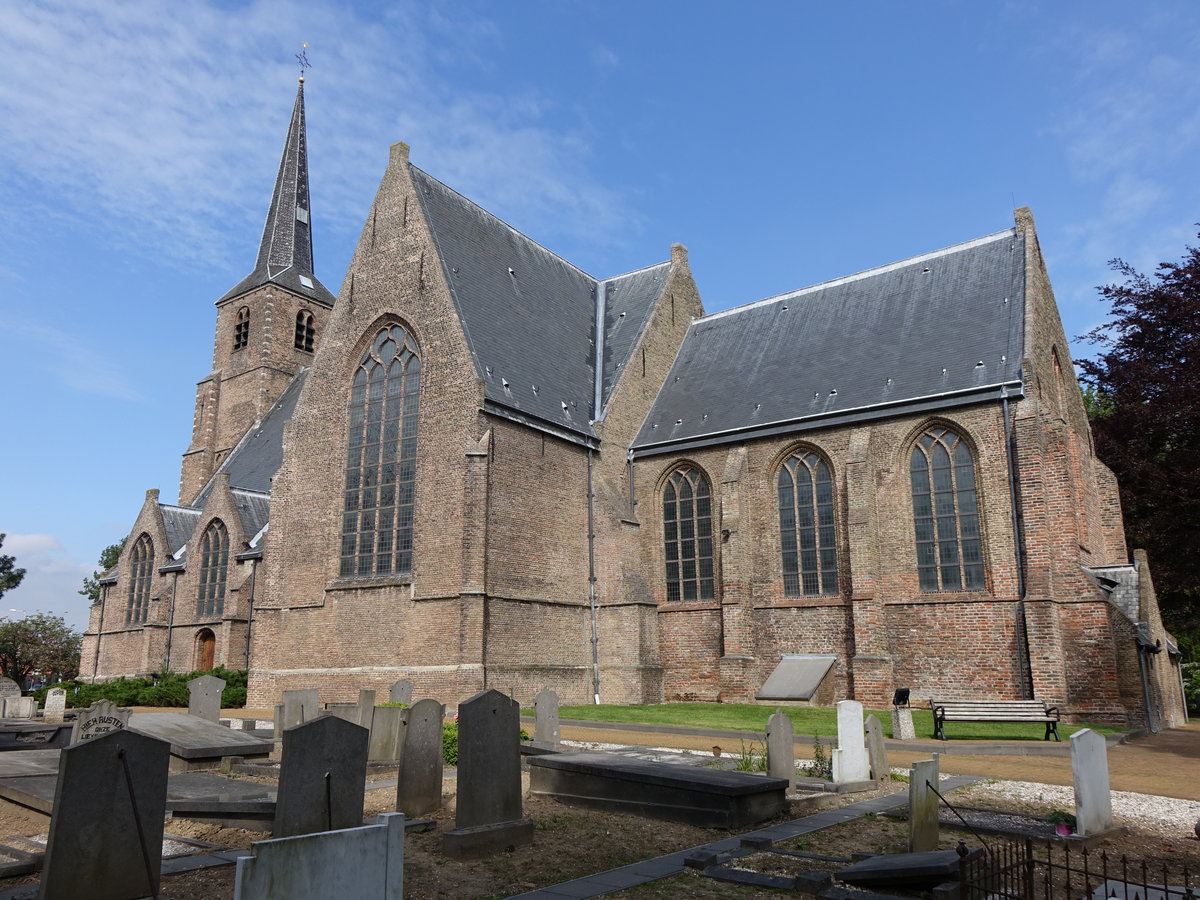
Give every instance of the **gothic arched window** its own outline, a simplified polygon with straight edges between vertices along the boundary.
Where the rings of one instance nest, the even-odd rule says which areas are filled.
[[[962,437],[950,429],[938,426],[929,429],[920,437],[912,453],[910,470],[911,476],[919,582],[922,591],[975,590],[984,588],[984,572],[977,502],[973,453]]]
[[[297,313],[295,324],[294,345],[295,349],[309,352],[313,351],[315,333],[313,313],[304,310]]]
[[[129,580],[127,606],[125,620],[126,624],[136,624],[145,622],[148,612],[154,562],[154,549],[152,540],[148,534],[143,534],[138,538],[129,558]]]
[[[361,577],[406,573],[412,571],[414,502],[420,374],[420,363],[415,340],[401,325],[395,324],[380,329],[360,362],[352,382],[341,549],[340,576]]]
[[[711,491],[707,479],[699,470],[690,467],[677,470],[669,477],[663,491],[663,512],[667,599],[671,601],[682,600],[707,600],[715,598],[715,589]]]
[[[838,592],[838,567],[834,518],[833,485],[830,470],[825,461],[812,452],[798,451],[786,459],[779,473],[778,492],[784,590],[786,596],[833,594]]]
[[[218,616],[222,614],[226,584],[229,542],[227,529],[220,520],[213,520],[203,534],[200,546],[200,578],[197,599],[197,617]]]
[[[236,317],[233,349],[236,350],[246,347],[248,343],[250,328],[250,311],[248,307],[242,307],[238,312]]]

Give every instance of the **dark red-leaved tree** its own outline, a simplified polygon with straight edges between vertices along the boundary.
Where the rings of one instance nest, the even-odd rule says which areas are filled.
[[[1119,478],[1128,544],[1148,550],[1154,579],[1168,627],[1195,637],[1200,633],[1200,248],[1189,247],[1181,263],[1161,263],[1152,276],[1143,275],[1119,259],[1109,263],[1125,280],[1099,288],[1102,298],[1111,304],[1112,320],[1083,336],[1100,349],[1095,358],[1079,360],[1098,454]]]

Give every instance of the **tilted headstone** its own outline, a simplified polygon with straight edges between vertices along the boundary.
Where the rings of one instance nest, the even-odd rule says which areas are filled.
[[[208,721],[219,722],[222,693],[226,685],[226,681],[218,677],[210,675],[204,675],[188,681],[189,700],[188,713]]]
[[[911,770],[909,789],[909,852],[923,852],[937,849],[939,841],[939,799],[930,786],[937,787],[939,783],[939,766],[938,755],[934,754],[933,759],[914,762]]]
[[[14,681],[6,677],[0,677],[0,701],[12,697],[20,697],[22,693],[20,686]]]
[[[4,698],[2,711],[0,715],[5,718],[22,718],[26,719],[35,717],[37,710],[37,702],[34,697],[17,697]]]
[[[400,707],[384,706],[374,707],[370,735],[368,761],[374,763],[399,763],[403,748],[403,735],[406,709]]]
[[[915,730],[912,715],[912,709],[908,707],[893,707],[891,714],[892,718],[892,730],[893,738],[900,740],[915,740]]]
[[[357,711],[357,724],[365,728],[371,728],[376,695],[375,690],[360,690],[358,700],[356,707]]]
[[[130,731],[114,731],[62,750],[39,896],[40,900],[128,900],[158,894],[170,750],[170,744]]]
[[[131,714],[131,710],[119,708],[109,700],[100,700],[78,714],[73,727],[71,739],[72,744],[92,739],[111,732],[126,729]]]
[[[519,704],[493,688],[477,694],[459,706],[456,828],[443,835],[443,849],[450,856],[461,859],[482,856],[530,843],[533,835],[533,823],[522,818],[522,801],[519,736]]]
[[[282,736],[282,732],[284,728],[284,704],[277,704],[274,708],[273,733],[273,737],[278,740]]]
[[[410,816],[420,816],[437,810],[441,807],[443,768],[443,734],[444,706],[434,699],[423,699],[405,710],[397,710],[406,714],[398,776],[396,809]]]
[[[322,716],[310,721],[284,730],[273,836],[280,837],[362,826],[369,733],[367,729],[333,716]]]
[[[767,722],[766,731],[768,774],[773,777],[793,780],[796,776],[794,741],[794,729],[790,718],[777,708],[776,713],[770,716]]]
[[[872,780],[879,782],[890,780],[890,769],[882,726],[878,718],[872,714],[865,719],[866,743],[869,765]]]
[[[285,690],[282,694],[283,716],[283,730],[317,718],[319,711],[319,696],[316,688],[306,690]]]
[[[66,690],[61,688],[53,688],[47,692],[43,713],[43,719],[46,723],[55,724],[60,724],[64,721],[66,705]]]
[[[1107,742],[1102,735],[1089,729],[1083,729],[1071,735],[1070,742],[1075,799],[1076,833],[1081,836],[1091,836],[1113,828],[1113,816],[1107,755]]]
[[[413,683],[407,679],[398,679],[391,687],[389,693],[389,702],[411,704],[413,692]]]
[[[832,751],[832,780],[838,784],[849,784],[870,781],[870,769],[865,744],[863,716],[863,707],[860,701],[844,700],[837,703],[838,747]]]
[[[548,745],[557,751],[560,739],[559,698],[556,692],[549,688],[544,688],[535,695],[534,703],[535,709],[535,729],[534,740],[539,743]]]

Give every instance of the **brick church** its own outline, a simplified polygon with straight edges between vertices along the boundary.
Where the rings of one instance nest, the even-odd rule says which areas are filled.
[[[271,706],[283,689],[316,687],[327,702],[409,677],[420,694],[451,703],[493,686],[527,703],[545,685],[571,702],[858,700],[879,708],[902,686],[917,700],[1039,697],[1073,719],[1156,725],[1182,719],[1177,649],[1162,625],[1145,555],[1126,550],[1116,481],[1097,457],[1030,211],[1017,209],[1012,227],[947,248],[706,316],[683,247],[634,272],[594,278],[408,162],[408,146],[396,143],[337,297],[314,275],[303,94],[300,84],[254,270],[217,301],[213,369],[198,384],[191,442],[183,456],[178,505],[149,490],[116,566],[105,575],[83,644],[84,679],[225,666],[250,669],[249,706]]]

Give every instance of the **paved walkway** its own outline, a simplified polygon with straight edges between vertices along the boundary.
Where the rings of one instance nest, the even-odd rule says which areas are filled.
[[[777,843],[857,819],[872,813],[879,813],[908,805],[908,789],[897,793],[858,802],[772,826],[614,869],[517,895],[509,900],[564,900],[568,898],[588,898],[635,887],[653,881],[683,873],[686,859],[692,853],[709,852],[723,855],[723,861],[759,852],[763,841]],[[943,778],[940,788],[943,793],[980,780],[969,776]]]

